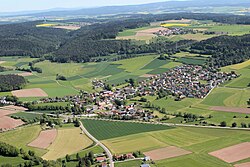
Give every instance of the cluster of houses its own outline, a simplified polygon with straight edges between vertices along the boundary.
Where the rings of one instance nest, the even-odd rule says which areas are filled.
[[[155,35],[162,36],[166,36],[177,35],[192,34],[198,33],[198,31],[197,30],[182,28],[172,27],[174,28],[169,28],[161,30],[158,31],[154,33]]]
[[[0,104],[3,105],[14,105],[15,103],[7,100],[7,97],[3,96],[4,97],[0,97]]]
[[[151,94],[158,91],[163,90],[167,92],[171,95],[173,95],[181,99],[188,97],[191,98],[205,98],[206,96],[214,87],[239,76],[233,72],[230,73],[220,72],[213,68],[207,67],[205,68],[201,66],[197,65],[183,65],[170,70],[165,73],[151,77],[150,81],[145,81],[140,83],[138,89],[141,92],[147,93]]]

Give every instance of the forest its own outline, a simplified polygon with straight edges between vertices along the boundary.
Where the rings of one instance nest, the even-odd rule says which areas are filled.
[[[15,90],[22,89],[22,88],[26,83],[26,81],[24,77],[16,75],[11,74],[9,75],[0,75],[0,92],[10,91]]]
[[[196,43],[191,46],[191,52],[201,54],[205,54],[212,55],[209,62],[211,66],[221,67],[234,64],[241,63],[249,59],[250,57],[249,53],[250,51],[250,35],[246,35],[242,36],[222,36],[216,37],[203,41]]]
[[[236,63],[243,61],[247,58],[246,52],[248,51],[248,47],[244,47],[244,50],[236,49],[236,50],[229,47],[232,43],[235,48],[239,46],[247,46],[247,40],[248,36],[240,37],[226,37],[226,36],[214,38],[197,43],[191,40],[186,40],[178,42],[178,49],[175,42],[169,42],[165,40],[160,40],[146,44],[137,44],[129,40],[117,40],[115,39],[118,33],[126,29],[131,29],[146,26],[155,21],[161,21],[173,19],[182,19],[211,20],[215,22],[231,24],[250,24],[250,16],[242,16],[219,14],[185,13],[170,14],[146,15],[130,15],[118,18],[112,17],[106,20],[96,21],[99,19],[95,19],[91,23],[91,25],[85,26],[78,30],[74,31],[69,31],[60,29],[36,27],[42,21],[36,21],[23,23],[0,25],[0,56],[19,56],[44,57],[49,60],[63,63],[72,61],[77,62],[87,62],[95,60],[96,57],[101,58],[97,60],[103,61],[102,57],[112,54],[117,54],[120,60],[124,57],[131,57],[131,55],[146,53],[158,53],[173,54],[181,49],[191,47],[192,52],[206,53],[213,54],[211,61],[211,64],[218,66],[223,66]],[[43,72],[39,69],[36,69],[31,65],[31,71],[36,71]],[[237,60],[233,58],[234,55],[242,54]],[[212,44],[212,43],[217,41],[218,47]],[[228,58],[226,63],[221,62],[226,58]],[[88,19],[83,19],[84,21],[88,21]],[[220,44],[220,42],[228,44]],[[226,54],[223,53],[225,49]],[[223,46],[223,49],[219,49]]]

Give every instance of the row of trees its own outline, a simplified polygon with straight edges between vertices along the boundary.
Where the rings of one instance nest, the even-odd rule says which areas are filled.
[[[64,161],[63,160],[63,165],[61,166],[66,166],[66,164],[67,162],[76,161],[78,162],[77,167],[90,167],[95,163],[95,159],[94,154],[92,151],[90,152],[84,156],[82,157],[77,153],[75,158],[71,157],[70,155],[66,155],[65,160],[66,158],[66,162]]]
[[[43,164],[47,163],[46,162],[46,161],[39,157],[35,155],[34,151],[29,150],[28,152],[24,151],[22,148],[20,149],[17,148],[8,144],[1,142],[0,143],[0,154],[1,156],[10,157],[21,157],[26,162],[18,164],[17,166],[22,167],[28,167],[35,166]],[[8,167],[12,167],[12,165],[7,163],[1,166]]]
[[[19,150],[16,148],[8,144],[1,142],[0,143],[0,155],[5,156],[11,157],[15,157],[19,155]]]
[[[10,75],[0,75],[0,92],[9,91],[15,90],[22,89],[22,88],[26,83],[26,81],[24,77],[16,75],[8,74]]]
[[[240,125],[241,128],[250,128],[250,123],[246,124],[245,122],[242,122]],[[227,122],[226,121],[222,121],[220,124],[221,127],[227,127]],[[238,127],[238,125],[235,121],[234,123],[232,123],[231,127]]]

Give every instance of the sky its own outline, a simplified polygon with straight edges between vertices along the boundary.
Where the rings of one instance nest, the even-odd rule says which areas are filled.
[[[168,0],[0,0],[0,13],[3,12],[11,12],[24,11],[41,10],[57,8],[81,8],[94,7],[101,6],[120,5],[141,4],[155,2],[170,1]]]

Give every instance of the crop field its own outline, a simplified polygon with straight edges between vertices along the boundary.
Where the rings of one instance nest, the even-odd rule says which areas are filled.
[[[164,98],[157,100],[152,101],[153,104],[160,107],[165,108],[168,110],[166,111],[174,112],[178,111],[180,109],[187,108],[192,105],[198,103],[202,101],[199,99],[197,99],[193,98],[195,99],[189,98],[184,99],[181,101],[175,101],[174,98],[169,97],[166,99]]]
[[[191,34],[175,35],[169,36],[171,37],[165,37],[172,41],[177,41],[186,39],[187,40],[195,40],[199,41],[208,39],[220,35],[220,33],[226,33],[230,35],[240,35],[249,34],[250,32],[250,26],[248,25],[232,25],[215,23],[207,21],[195,21],[195,20],[188,22],[184,22],[175,20],[171,20],[174,22],[169,22],[169,21],[161,23],[152,23],[153,27],[155,28],[166,27],[164,28],[175,27],[179,27],[193,29],[202,31],[206,31],[215,32],[219,34],[213,34],[209,35],[201,33]],[[138,32],[143,31],[144,31],[151,28],[152,27],[144,27],[142,28],[125,30],[125,31],[119,33],[117,39],[121,39],[128,40],[128,39],[135,40],[139,40],[148,42],[157,37],[153,34],[149,35],[148,34],[144,34],[138,35]]]
[[[215,88],[211,93],[202,103],[210,106],[218,106],[237,107],[247,108],[247,104],[246,102],[249,98],[250,90],[248,89],[244,89],[230,88],[218,87],[220,88]]]
[[[112,150],[122,153],[124,149],[129,152],[133,151],[133,145],[134,147],[134,151],[140,150],[144,152],[149,150],[144,148],[151,144],[151,142],[144,142],[148,139],[151,141],[152,137],[157,141],[161,143],[165,143],[165,146],[168,145],[179,147],[192,152],[192,154],[182,156],[159,161],[155,161],[157,167],[165,167],[166,164],[171,167],[181,166],[185,161],[185,167],[198,167],[202,166],[209,167],[227,167],[231,166],[231,165],[223,161],[208,154],[210,152],[237,144],[241,143],[243,141],[250,141],[250,136],[249,131],[232,130],[222,129],[214,129],[183,127],[179,127],[174,129],[151,132],[137,134],[121,137],[106,140],[102,141]],[[125,144],[116,144],[120,142]],[[151,148],[152,151],[157,148]],[[132,142],[125,142],[130,140]],[[131,148],[126,150],[127,147]],[[142,143],[139,146],[138,143]],[[162,146],[158,147],[162,149]],[[138,137],[141,135],[143,137]]]
[[[45,149],[52,143],[53,143],[57,136],[57,129],[49,129],[51,130],[47,130],[41,131],[39,135],[35,140],[28,144],[28,146],[34,147],[37,148]]]
[[[250,26],[248,25],[217,25],[212,27],[208,30],[210,31],[219,32],[226,32],[230,34],[231,35],[240,35],[249,34],[250,32]]]
[[[22,148],[27,151],[27,150],[31,150],[35,151],[38,156],[41,156],[46,153],[46,150],[34,148],[27,146],[28,144],[29,143],[35,139],[36,139],[39,134],[41,130],[40,126],[36,126],[30,126],[19,128],[15,130],[6,132],[4,133],[0,133],[0,141],[4,142],[17,147],[20,148]]]
[[[62,128],[64,129],[59,129],[58,132],[57,136],[54,142],[47,148],[49,150],[48,151],[43,157],[44,159],[51,160],[55,160],[59,158],[61,158],[67,155],[68,154],[73,154],[78,152],[86,148],[92,144],[93,143],[86,135],[82,134],[80,128]]]
[[[22,119],[29,120],[27,121],[31,120],[38,119],[42,116],[39,114],[30,113],[26,112],[19,112],[17,113],[9,115],[11,116],[18,117]]]
[[[113,138],[118,137],[125,136],[133,134],[146,132],[153,131],[164,130],[168,129],[172,129],[172,127],[170,127],[163,125],[153,125],[141,123],[137,123],[113,121],[96,120],[84,119],[82,122],[88,131],[94,136],[98,139],[101,140]]]
[[[163,27],[186,27],[190,25],[191,24],[179,23],[164,23],[160,25]]]

